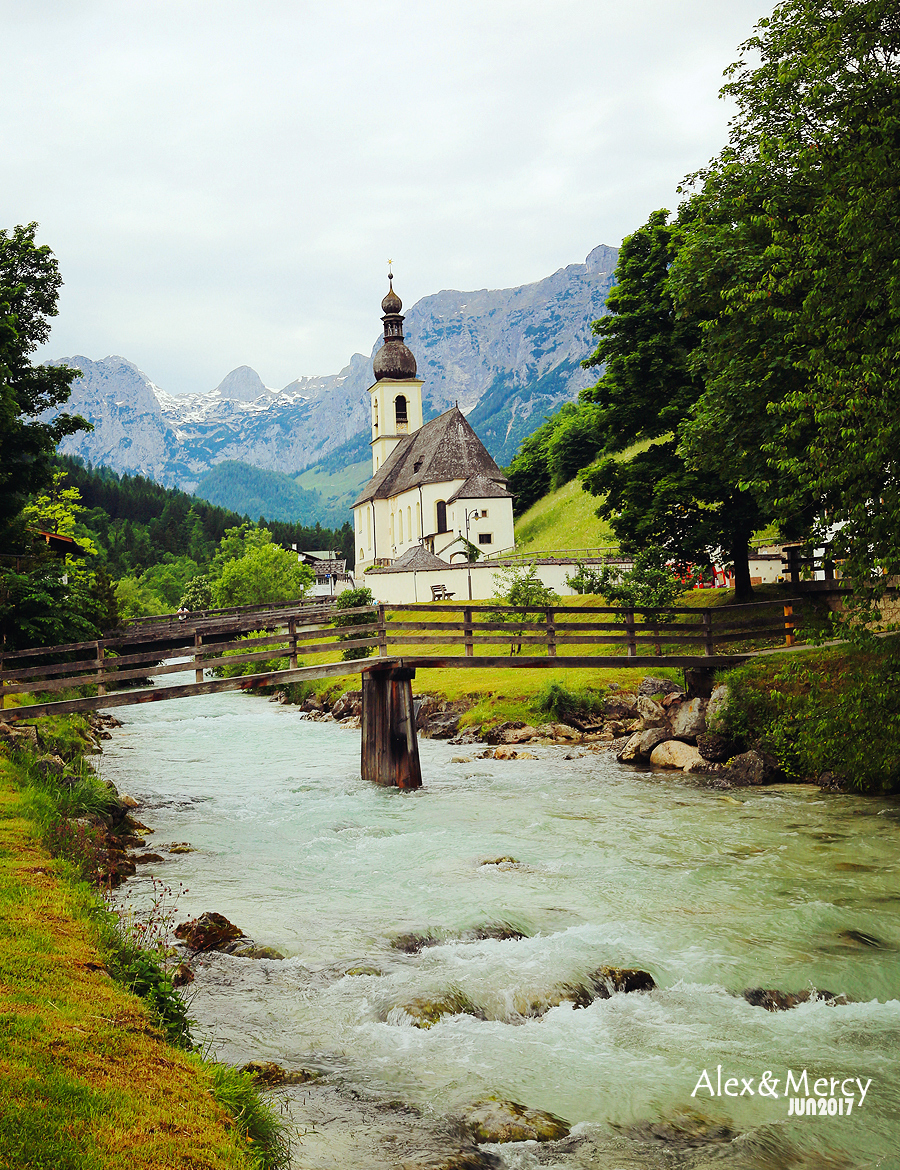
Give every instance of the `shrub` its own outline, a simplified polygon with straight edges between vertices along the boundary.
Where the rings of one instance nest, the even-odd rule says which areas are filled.
[[[355,614],[337,614],[333,620],[334,627],[351,629],[351,632],[339,636],[339,642],[357,640],[358,636],[357,631],[350,628],[366,624],[373,623],[377,620],[377,612],[373,609],[371,613]],[[339,595],[335,603],[335,609],[339,611],[374,605],[373,594],[367,586],[346,590]],[[352,647],[342,651],[342,661],[355,660],[367,657],[376,649],[375,644],[361,647]]]
[[[558,682],[549,682],[542,687],[535,698],[533,707],[537,715],[549,720],[564,722],[572,717],[583,718],[601,714],[603,709],[604,693],[587,688],[583,688],[573,691]]]

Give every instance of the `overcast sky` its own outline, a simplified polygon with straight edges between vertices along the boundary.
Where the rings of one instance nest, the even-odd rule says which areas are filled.
[[[658,206],[674,207],[679,179],[708,160],[725,142],[729,107],[717,97],[724,69],[772,3],[762,0],[394,0],[0,0],[4,52],[0,88],[4,121],[0,159],[1,227],[37,220],[66,281],[46,357],[124,355],[169,393],[208,391],[237,365],[252,365],[268,385],[280,387],[300,375],[336,373],[355,351],[367,353],[377,335],[388,257],[405,306],[438,289],[504,288],[536,280],[583,258],[598,243],[617,245]]]

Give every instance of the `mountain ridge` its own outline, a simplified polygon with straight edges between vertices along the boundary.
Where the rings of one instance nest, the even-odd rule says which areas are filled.
[[[74,365],[84,373],[75,383],[67,409],[87,417],[95,431],[69,436],[59,449],[120,472],[137,473],[190,492],[221,462],[237,461],[259,469],[299,476],[347,445],[355,447],[368,432],[372,358],[383,341],[379,337],[368,357],[355,353],[338,374],[298,377],[281,389],[269,388],[249,365],[235,368],[210,392],[177,396],[168,394],[129,360],[116,354],[97,361],[80,355],[48,363]],[[618,252],[601,244],[580,264],[569,265],[538,281],[507,290],[442,291],[421,298],[406,312],[405,335],[424,381],[423,400],[426,421],[458,402],[500,465],[508,463],[523,438],[539,426],[546,414],[573,398],[597,376],[581,369],[580,363],[593,349],[591,322],[604,313]]]

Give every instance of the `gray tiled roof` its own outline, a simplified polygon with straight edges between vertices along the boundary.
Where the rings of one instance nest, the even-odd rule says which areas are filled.
[[[490,498],[512,498],[513,493],[509,492],[503,485],[481,474],[477,474],[469,477],[461,487],[446,502],[451,503],[457,500],[470,500]]]
[[[505,477],[458,408],[454,407],[400,441],[383,465],[362,491],[354,506],[367,501],[392,497],[419,485],[476,477],[505,486]]]
[[[375,573],[391,573],[408,571],[445,570],[449,567],[448,563],[417,544],[388,566],[371,569],[367,571],[366,576]]]

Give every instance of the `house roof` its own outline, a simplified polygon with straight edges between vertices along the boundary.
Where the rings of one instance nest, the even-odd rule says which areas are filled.
[[[383,465],[362,491],[354,506],[370,500],[390,498],[419,485],[477,477],[505,486],[505,477],[459,409],[453,407],[399,442]]]
[[[507,490],[502,484],[479,473],[469,477],[461,487],[448,499],[447,503],[451,503],[457,500],[471,500],[493,498],[512,498],[513,494]]]
[[[447,562],[428,551],[420,545],[416,545],[388,566],[381,567],[368,570],[366,574],[383,573],[408,572],[430,570],[445,570],[449,567]]]

